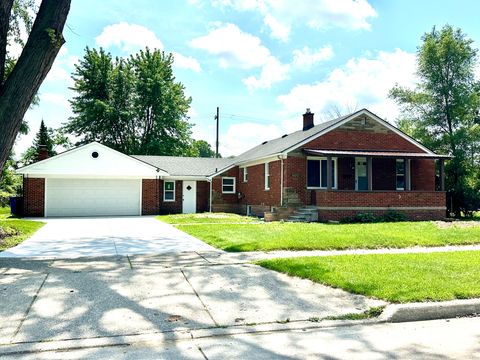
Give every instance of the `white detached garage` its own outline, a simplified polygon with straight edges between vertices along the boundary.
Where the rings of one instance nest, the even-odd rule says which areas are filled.
[[[155,179],[168,175],[165,171],[109,148],[96,142],[87,145],[79,147],[56,156],[19,169],[17,173],[27,178],[31,177],[44,182],[44,204],[44,216],[77,216],[142,215],[142,179]]]

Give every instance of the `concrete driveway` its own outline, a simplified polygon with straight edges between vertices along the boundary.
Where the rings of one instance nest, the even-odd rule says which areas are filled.
[[[169,225],[157,220],[153,217],[98,217],[96,218],[60,218],[42,219],[46,224],[29,239],[15,247],[0,253],[0,257],[33,257],[56,258],[71,258],[87,256],[100,256],[146,254],[156,254],[176,252],[199,251],[214,251],[215,249],[201,241]]]

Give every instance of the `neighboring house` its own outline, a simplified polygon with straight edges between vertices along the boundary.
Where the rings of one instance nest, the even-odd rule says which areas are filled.
[[[314,115],[307,108],[301,130],[263,143],[236,157],[229,159],[195,158],[158,156],[128,156],[94,142],[19,169],[17,173],[24,175],[24,192],[25,214],[29,216],[68,216],[129,215],[202,212],[210,210],[252,214],[262,216],[264,212],[280,207],[317,206],[320,220],[336,220],[362,212],[382,213],[388,210],[400,211],[412,219],[439,219],[445,217],[446,203],[444,188],[444,160],[446,156],[438,155],[366,109],[314,126]]]

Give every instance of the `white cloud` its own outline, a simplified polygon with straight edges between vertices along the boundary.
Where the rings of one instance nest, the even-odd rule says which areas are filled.
[[[216,24],[216,27],[210,31],[207,35],[193,39],[190,44],[196,48],[205,50],[209,53],[217,56],[219,65],[224,68],[234,67],[235,68],[246,69],[261,68],[259,77],[251,75],[241,81],[251,90],[262,88],[269,88],[275,83],[285,80],[288,76],[290,66],[287,64],[282,64],[277,58],[273,56],[268,48],[264,46],[259,38],[248,33],[243,32],[239,27],[234,24]]]
[[[244,32],[234,24],[217,24],[218,25],[206,35],[191,40],[191,46],[195,48],[205,50],[209,53],[218,56],[220,66],[224,68],[233,67],[244,69],[249,69],[262,66],[265,64],[270,56],[270,50],[261,44],[261,40],[257,37]]]
[[[162,42],[157,37],[153,31],[143,26],[134,24],[130,24],[126,22],[120,22],[120,23],[109,25],[105,27],[100,35],[96,37],[96,43],[100,46],[107,48],[113,47],[114,46],[120,48],[123,52],[128,53],[134,52],[147,46],[152,49],[154,48],[162,50],[164,47]]]
[[[97,45],[107,48],[116,47],[126,54],[134,53],[135,52],[146,47],[162,50],[164,49],[164,45],[154,32],[146,27],[140,25],[127,23],[128,22],[120,22],[120,23],[109,25],[105,27],[100,35],[96,37],[96,41]],[[176,52],[172,52],[174,56],[174,66],[181,68],[192,70],[196,72],[200,72],[201,68],[199,63],[194,57],[186,56]]]
[[[304,0],[300,1],[282,0],[213,0],[211,2],[213,7],[230,7],[238,11],[256,11],[264,16],[264,22],[270,30],[272,37],[284,41],[288,40],[289,33],[292,26],[300,24],[305,24],[309,27],[315,29],[344,28],[353,30],[364,29],[370,29],[371,26],[369,20],[377,16],[377,13],[367,0]],[[197,0],[193,2],[198,6],[203,5],[203,1]]]
[[[176,67],[185,69],[189,69],[195,72],[201,72],[201,67],[197,59],[194,58],[190,56],[185,56],[179,53],[175,52],[173,52],[174,60],[174,66]]]
[[[265,89],[270,88],[273,84],[284,80],[289,77],[290,65],[283,64],[279,61],[275,57],[271,56],[262,68],[261,72],[259,77],[251,76],[242,80],[243,83],[247,86],[249,90],[260,89]]]
[[[316,50],[312,50],[308,47],[304,47],[304,48],[300,50],[298,49],[293,51],[293,60],[292,64],[296,67],[306,69],[310,68],[315,63],[328,60],[332,58],[334,54],[331,46],[326,46]]]
[[[266,14],[264,18],[264,24],[268,27],[270,28],[271,33],[271,37],[279,40],[285,42],[289,41],[288,40],[291,29],[291,25],[286,25],[278,21],[276,18],[269,14]]]
[[[374,58],[363,57],[350,59],[344,66],[334,69],[325,80],[312,84],[303,84],[295,86],[288,94],[282,95],[276,99],[283,105],[283,114],[289,116],[297,115],[309,107],[321,117],[333,104],[342,107],[348,104],[357,104],[360,108],[367,107],[381,116],[393,120],[398,114],[398,109],[394,102],[388,98],[388,91],[397,83],[403,86],[414,86],[416,80],[415,73],[416,65],[415,54],[396,49],[392,52],[379,51]]]
[[[269,125],[265,125],[248,122],[238,124],[234,124],[230,126],[225,134],[220,137],[220,153],[224,156],[237,155],[263,142],[263,141],[272,139],[280,136],[280,132],[279,127],[273,124]]]

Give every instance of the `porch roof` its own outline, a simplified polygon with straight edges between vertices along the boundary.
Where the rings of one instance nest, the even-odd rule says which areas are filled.
[[[304,149],[304,151],[307,155],[324,156],[360,156],[371,157],[394,158],[413,158],[436,159],[448,159],[453,157],[447,155],[443,155],[423,153],[404,152],[396,151],[382,151],[348,150],[334,150],[312,149]]]

